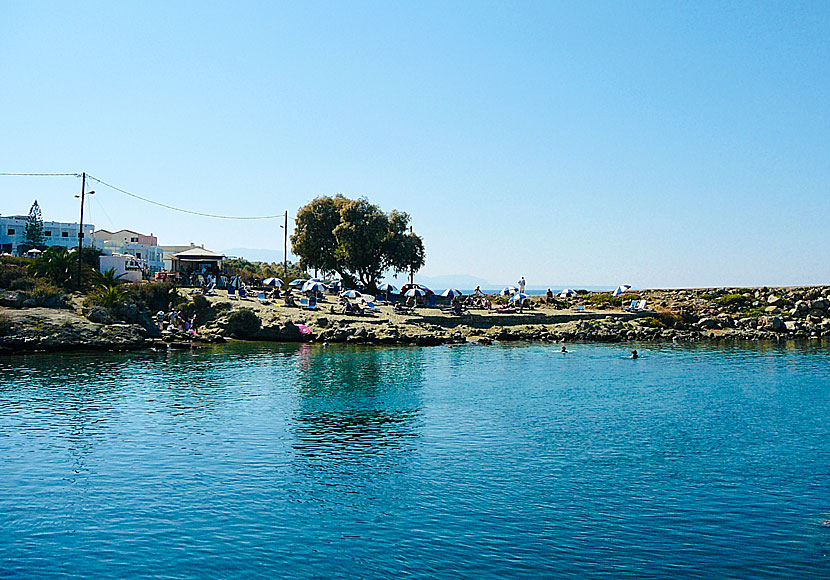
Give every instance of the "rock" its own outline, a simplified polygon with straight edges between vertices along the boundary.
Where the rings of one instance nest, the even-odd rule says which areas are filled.
[[[701,318],[696,324],[702,329],[713,329],[718,327],[718,321],[712,318]]]
[[[95,323],[102,324],[111,324],[115,321],[107,309],[100,307],[93,307],[84,312],[88,320]]]
[[[828,306],[828,301],[822,298],[823,299],[816,299],[810,301],[809,306],[810,310],[818,310],[822,311],[827,310]]]
[[[779,317],[773,316],[763,316],[758,319],[758,327],[766,330],[779,331],[783,329],[784,325],[782,321]]]
[[[28,298],[23,301],[21,305],[26,308],[32,308],[37,306],[37,301],[33,298]]]
[[[807,301],[803,300],[798,300],[795,304],[795,308],[799,311],[806,311],[810,309],[809,303]]]
[[[781,309],[776,306],[768,306],[764,309],[767,314],[779,314],[781,313]]]
[[[10,291],[0,291],[0,306],[15,308],[19,308],[22,306],[26,296],[22,292]]]
[[[317,319],[316,323],[319,327],[324,328],[328,327],[329,322],[328,318],[324,317],[321,317]]]
[[[798,322],[793,320],[789,320],[784,322],[784,329],[791,332],[799,329],[799,324]]]
[[[767,297],[767,303],[771,306],[779,306],[783,305],[784,300],[780,297],[775,295],[771,295]]]

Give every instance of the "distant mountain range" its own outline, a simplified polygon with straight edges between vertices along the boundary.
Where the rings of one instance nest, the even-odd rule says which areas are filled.
[[[223,255],[243,258],[250,261],[257,262],[282,263],[283,259],[283,251],[267,249],[237,248],[222,250]]]

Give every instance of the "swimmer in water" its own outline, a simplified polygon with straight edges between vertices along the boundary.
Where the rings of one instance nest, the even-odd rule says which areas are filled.
[[[563,353],[568,353],[571,352],[567,350],[566,346],[562,346],[560,352]]]
[[[635,349],[631,351],[631,355],[630,358],[633,359],[637,359],[638,357],[638,353],[636,349]]]

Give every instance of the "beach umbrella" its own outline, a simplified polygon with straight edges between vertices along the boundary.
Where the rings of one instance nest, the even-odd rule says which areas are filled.
[[[388,283],[384,283],[378,287],[378,290],[382,292],[388,293],[392,293],[397,292],[397,288],[395,286]]]
[[[420,288],[416,287],[408,290],[405,294],[405,296],[412,297],[422,297],[427,295],[427,292]]]
[[[616,288],[613,293],[613,296],[618,296],[622,294],[631,289],[631,285],[621,285]]]
[[[278,278],[270,277],[263,280],[263,285],[268,286],[283,287],[284,284],[282,280]]]
[[[299,288],[303,286],[307,281],[306,279],[296,279],[289,283],[289,286]]]
[[[326,290],[326,286],[323,283],[314,281],[307,281],[302,287],[301,292],[323,292]]]
[[[449,288],[440,294],[441,296],[446,297],[454,297],[463,295],[463,293],[462,292],[458,290],[453,288]]]
[[[513,286],[510,286],[503,288],[500,292],[501,295],[506,296],[514,294],[519,290],[517,287]]]
[[[349,298],[357,298],[362,296],[361,292],[360,292],[356,290],[347,290],[340,293],[340,296],[343,296]]]
[[[523,300],[530,297],[527,294],[518,292],[514,294],[513,295],[510,299],[511,302],[515,302],[518,301]]]
[[[569,288],[565,288],[560,292],[559,296],[564,298],[576,295],[577,294],[575,290]]]

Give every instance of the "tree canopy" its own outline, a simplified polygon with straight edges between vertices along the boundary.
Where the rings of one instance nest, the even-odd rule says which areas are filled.
[[[24,232],[24,244],[29,248],[36,248],[44,245],[44,228],[41,211],[36,199],[31,207],[28,215]]]
[[[419,270],[425,264],[425,253],[422,239],[408,230],[410,219],[408,214],[395,210],[387,214],[364,198],[353,200],[339,195],[316,198],[298,210],[295,233],[291,237],[293,253],[300,257],[302,266],[327,273],[332,272],[339,274],[347,286],[355,286],[359,283],[368,288],[374,288],[382,275],[390,269],[397,273]]]

